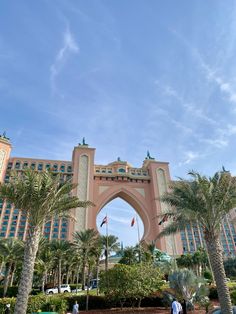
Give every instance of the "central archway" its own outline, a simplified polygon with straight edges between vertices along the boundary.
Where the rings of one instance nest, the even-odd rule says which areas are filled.
[[[117,236],[119,240],[124,247],[129,246],[135,246],[143,236],[144,230],[144,226],[141,218],[135,209],[127,202],[120,198],[115,198],[104,206],[100,211],[97,216],[97,229],[101,234],[106,235],[106,225],[100,226],[106,214],[108,218],[108,233]],[[130,225],[134,218],[134,223],[133,226]]]
[[[123,200],[129,204],[137,213],[140,217],[142,221],[144,226],[144,230],[142,240],[146,240],[150,234],[151,230],[150,229],[151,223],[150,218],[148,215],[148,209],[146,206],[144,197],[137,191],[133,189],[129,188],[122,187],[118,185],[113,185],[103,191],[99,194],[97,199],[95,203],[96,206],[93,210],[93,214],[91,218],[89,218],[89,222],[92,223],[89,227],[97,229],[96,219],[98,214],[101,210],[105,206],[113,200],[119,198]]]

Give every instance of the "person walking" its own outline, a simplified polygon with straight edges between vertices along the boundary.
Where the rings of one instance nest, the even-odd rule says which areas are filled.
[[[73,304],[73,309],[72,314],[78,314],[79,312],[79,305],[76,300],[74,306]]]
[[[180,303],[175,299],[173,299],[173,301],[171,305],[171,313],[174,314],[180,314],[182,310],[182,307]]]
[[[10,308],[10,304],[6,304],[6,308],[4,313],[6,314],[10,314],[11,313]]]
[[[186,301],[184,298],[181,304],[182,306],[182,312],[183,314],[187,314],[187,306]]]

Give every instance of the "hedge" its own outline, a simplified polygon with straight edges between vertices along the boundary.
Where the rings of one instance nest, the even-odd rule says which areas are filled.
[[[16,297],[18,290],[18,286],[11,286],[10,288],[9,286],[7,293],[7,297]],[[33,288],[31,292],[31,295],[36,295],[40,293],[41,292],[40,289],[34,288]],[[0,286],[0,296],[3,296],[3,286]]]
[[[76,300],[79,304],[80,310],[85,310],[86,306],[86,295],[78,295],[80,296],[65,294],[48,296],[43,294],[35,296],[30,296],[29,299],[27,313],[37,312],[38,310],[47,311],[55,311],[59,313],[63,313],[67,310],[72,310],[73,305]],[[97,296],[89,295],[89,309],[94,310],[104,309],[108,309],[114,307],[118,307],[119,305],[113,302],[109,302],[104,296]],[[163,305],[161,297],[149,297],[142,300],[141,307],[155,307]],[[0,301],[0,313],[4,313],[5,307],[6,309],[6,304],[10,303],[12,314],[15,304],[15,298],[2,298]],[[131,302],[127,299],[126,305],[127,307],[131,306]]]

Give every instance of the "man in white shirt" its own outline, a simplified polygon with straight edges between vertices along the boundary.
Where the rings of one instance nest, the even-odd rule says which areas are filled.
[[[173,301],[171,305],[171,313],[174,314],[180,314],[182,310],[182,307],[180,303],[175,299],[173,299]]]

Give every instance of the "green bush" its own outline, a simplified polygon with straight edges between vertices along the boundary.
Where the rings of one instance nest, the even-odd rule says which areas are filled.
[[[11,286],[13,287],[9,287],[7,293],[7,297],[16,297],[17,295],[18,290],[18,286]],[[33,288],[31,292],[31,295],[37,295],[41,292],[40,289],[34,288]],[[3,296],[3,286],[0,286],[0,296]]]
[[[234,304],[232,305],[236,305],[236,290],[232,291],[230,294],[232,303]]]
[[[76,288],[76,284],[69,284],[71,288],[71,290],[77,289]],[[82,284],[79,283],[78,285],[78,289],[81,289],[82,288]]]
[[[13,313],[15,304],[15,298],[1,298],[0,301],[0,313],[4,313],[6,308],[6,304],[10,304],[11,305],[10,310],[11,308],[11,313]]]
[[[42,294],[35,296],[30,296],[29,299],[27,311],[27,314],[30,314],[39,310],[44,311],[54,311],[60,313],[65,313],[66,309],[71,311],[76,300],[79,304],[80,310],[86,310],[86,295],[79,295],[79,296],[67,294],[55,295],[49,296]],[[112,307],[118,307],[120,303],[109,301],[106,297],[102,296],[97,296],[89,295],[89,309],[93,310],[108,309]],[[143,307],[155,307],[163,305],[162,298],[155,296],[151,296],[143,298],[141,305]],[[11,313],[13,313],[15,304],[15,298],[2,298],[0,301],[0,313],[4,313],[5,307],[6,309],[6,304],[11,303]],[[124,306],[130,307],[132,303],[131,300],[127,299]]]
[[[11,286],[13,287],[9,287],[7,293],[7,297],[16,297],[18,289],[18,286]],[[0,286],[0,296],[3,296],[3,286]]]

